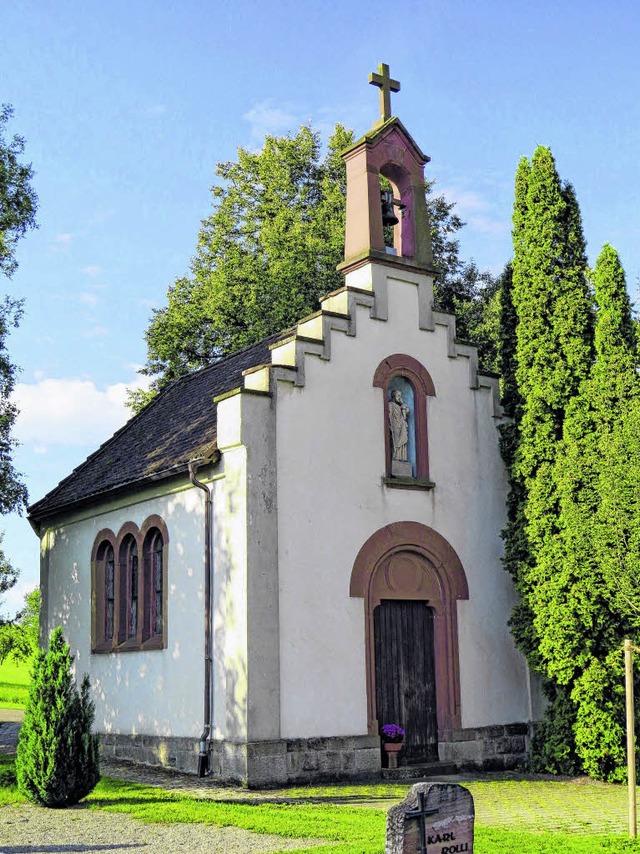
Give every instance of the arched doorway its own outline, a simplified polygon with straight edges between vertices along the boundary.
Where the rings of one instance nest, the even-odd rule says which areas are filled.
[[[397,522],[379,530],[368,539],[357,556],[351,576],[350,596],[364,598],[368,725],[370,734],[377,734],[382,723],[398,723],[406,729],[406,754],[408,761],[431,761],[437,758],[437,741],[446,738],[446,732],[461,726],[457,623],[457,600],[468,598],[468,587],[463,567],[453,548],[442,536],[427,526],[414,522]],[[398,715],[396,720],[379,719],[381,715]]]

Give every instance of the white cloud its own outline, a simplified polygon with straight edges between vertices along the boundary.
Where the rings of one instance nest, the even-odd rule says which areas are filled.
[[[454,187],[444,187],[441,192],[449,201],[455,203],[455,211],[467,225],[470,229],[485,235],[499,237],[509,230],[510,222],[492,216],[493,205],[477,192]]]
[[[24,597],[39,585],[19,578],[13,588],[3,594],[3,596],[0,610],[1,614],[12,617],[24,607]]]
[[[58,379],[46,378],[33,383],[18,383],[13,397],[20,411],[16,424],[16,436],[23,444],[31,446],[31,450],[39,454],[44,453],[53,446],[83,446],[94,447],[104,441],[130,417],[130,412],[125,406],[127,383],[117,383],[100,390],[91,379],[64,378]]]
[[[250,124],[252,141],[261,144],[266,134],[277,135],[293,129],[297,126],[297,121],[294,115],[278,107],[272,106],[272,102],[268,100],[257,104],[242,116]]]
[[[50,252],[62,252],[68,250],[73,239],[73,234],[69,233],[58,233],[50,246]]]
[[[470,228],[487,235],[499,237],[505,234],[510,229],[510,223],[506,221],[495,220],[487,217],[479,216],[469,216],[467,222]]]
[[[98,265],[88,265],[82,268],[82,272],[91,277],[95,277],[99,275],[103,272],[103,268]]]
[[[164,114],[168,111],[166,105],[162,104],[158,104],[156,105],[150,106],[145,109],[143,114],[148,117],[160,115]]]
[[[100,301],[100,297],[92,292],[82,292],[79,296],[79,301],[84,304],[93,307],[97,305]]]
[[[88,338],[101,337],[107,335],[109,332],[108,328],[100,325],[96,325],[91,328],[83,332],[83,337]]]
[[[457,212],[460,216],[465,217],[473,213],[487,210],[489,206],[488,202],[479,194],[473,191],[469,191],[454,187],[444,187],[441,191],[448,201],[455,203]]]

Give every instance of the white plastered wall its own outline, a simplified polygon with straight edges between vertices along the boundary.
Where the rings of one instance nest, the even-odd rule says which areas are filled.
[[[363,599],[349,597],[350,574],[359,549],[373,533],[392,522],[415,521],[432,527],[454,547],[463,565],[469,585],[469,600],[458,603],[461,696],[463,728],[529,720],[528,673],[522,656],[516,651],[506,623],[515,600],[511,583],[500,562],[502,547],[500,531],[504,525],[506,479],[498,448],[497,420],[492,415],[491,389],[471,390],[469,358],[447,356],[447,326],[436,325],[432,332],[418,326],[418,287],[403,280],[388,280],[388,321],[372,319],[367,308],[358,307],[356,337],[332,331],[330,361],[306,355],[304,388],[278,382],[277,403],[278,534],[280,599],[281,726],[283,738],[362,734],[367,730]],[[437,484],[432,491],[390,489],[380,482],[385,468],[382,390],[371,385],[378,363],[395,352],[411,355],[422,363],[433,379],[437,396],[428,398],[430,478]]]
[[[219,482],[218,498],[214,511],[214,636],[213,651],[214,673],[214,737],[242,741],[278,739],[280,734],[278,616],[277,515],[275,485],[275,403],[268,395],[238,393],[218,402],[217,443],[223,457],[224,480]]]
[[[136,503],[100,512],[89,518],[78,518],[53,528],[44,536],[50,547],[43,564],[47,569],[41,582],[46,588],[47,635],[55,626],[61,625],[75,662],[77,675],[89,673],[96,707],[95,731],[106,733],[199,737],[203,726],[204,572],[204,502],[201,490],[188,488],[169,495],[141,500]],[[168,647],[162,650],[91,654],[91,554],[96,535],[105,527],[116,533],[125,522],[133,522],[139,526],[152,514],[160,515],[167,525],[169,538],[167,575],[168,579]]]

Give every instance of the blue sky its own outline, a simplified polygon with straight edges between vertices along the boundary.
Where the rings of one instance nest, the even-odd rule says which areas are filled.
[[[188,269],[201,219],[208,214],[215,163],[234,158],[238,146],[257,148],[266,133],[285,133],[308,121],[326,133],[338,120],[362,134],[377,117],[377,90],[367,85],[367,74],[386,61],[403,89],[392,97],[392,108],[432,160],[426,169],[468,222],[461,240],[462,254],[497,272],[510,257],[510,222],[514,172],[520,155],[530,156],[538,143],[552,147],[561,176],[576,186],[592,263],[606,240],[619,249],[634,299],[640,273],[640,227],[637,198],[640,187],[640,13],[635,2],[579,0],[524,2],[381,2],[207,0],[112,0],[105,2],[3,0],[0,100],[15,106],[10,131],[24,135],[40,201],[39,228],[19,244],[20,269],[4,289],[27,300],[24,320],[9,342],[12,356],[22,369],[16,397],[22,411],[16,432],[22,443],[15,457],[35,502],[125,421],[124,388],[136,385],[136,369],[145,361],[144,333],[152,307],[162,306],[167,287]],[[6,597],[5,610],[12,610],[38,578],[38,542],[24,518],[5,517],[5,553],[22,572],[19,586]]]

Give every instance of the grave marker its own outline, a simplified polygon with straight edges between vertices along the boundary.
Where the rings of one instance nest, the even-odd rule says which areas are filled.
[[[472,795],[468,790],[458,784],[438,783],[418,783],[412,787],[403,802],[389,810],[387,818],[387,833],[385,854],[473,854],[474,821],[475,815]]]

